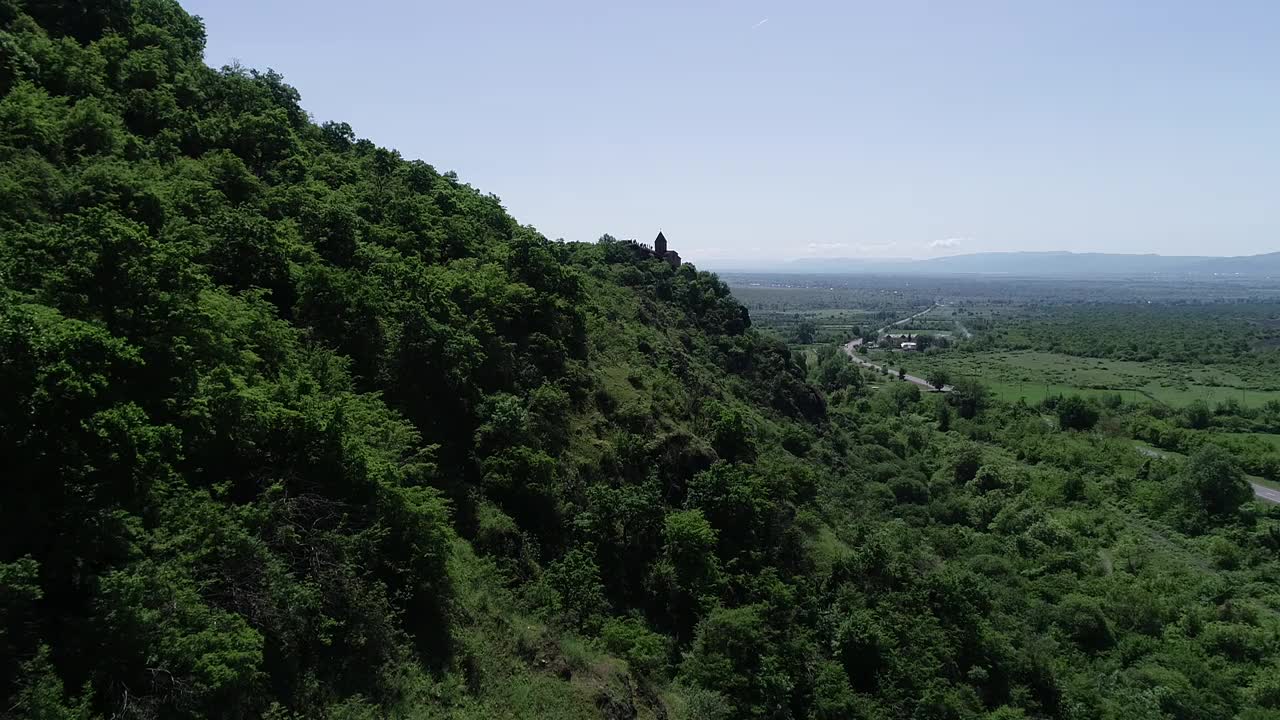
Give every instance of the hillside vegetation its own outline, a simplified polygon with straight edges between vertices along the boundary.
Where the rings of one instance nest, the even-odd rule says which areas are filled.
[[[594,244],[553,243],[458,178],[359,138],[343,123],[314,124],[279,74],[203,65],[203,25],[170,0],[0,2],[0,716],[8,718],[896,718],[1280,718],[1280,667],[1276,666],[1280,522],[1255,502],[1230,456],[1211,446],[1184,460],[1146,458],[1102,430],[1065,430],[1029,408],[994,404],[977,385],[937,402],[904,383],[873,389],[833,347],[806,359],[752,329],[749,315],[714,275],[657,260],[647,247],[606,237]]]

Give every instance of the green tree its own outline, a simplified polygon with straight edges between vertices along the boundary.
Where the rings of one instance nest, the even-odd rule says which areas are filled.
[[[1062,399],[1057,403],[1056,410],[1061,428],[1082,431],[1092,429],[1099,419],[1099,411],[1091,402],[1077,395],[1073,395]]]
[[[968,378],[963,378],[954,381],[952,391],[947,394],[947,401],[954,407],[959,418],[970,419],[978,416],[986,406],[988,392],[987,388],[978,381]]]
[[[771,627],[760,606],[746,606],[732,609],[717,608],[699,625],[691,650],[682,666],[682,674],[701,687],[723,693],[734,706],[733,718],[775,718],[786,705],[788,689],[792,681],[783,670],[776,645],[776,631]]]
[[[547,567],[546,582],[555,593],[555,608],[567,622],[580,627],[596,627],[608,606],[600,576],[600,571],[588,549],[575,548]]]
[[[1234,459],[1228,451],[1216,445],[1206,444],[1190,456],[1185,462],[1181,477],[1183,485],[1191,494],[1190,500],[1200,506],[1211,516],[1222,517],[1237,513],[1240,507],[1253,498],[1253,492]]]
[[[937,390],[942,390],[948,383],[950,379],[949,375],[944,368],[932,368],[926,379],[929,384]]]
[[[890,386],[887,390],[893,407],[895,412],[900,415],[904,413],[910,408],[920,401],[921,395],[919,388],[915,383],[900,383]]]
[[[718,570],[716,566],[715,550],[717,541],[717,532],[705,518],[700,510],[670,512],[665,518],[663,532],[664,556],[671,564],[677,578],[683,586],[698,594],[712,589],[717,581]]]
[[[626,659],[631,668],[642,675],[652,678],[660,678],[665,674],[671,649],[669,639],[648,629],[637,618],[611,618],[605,622],[601,630],[601,639],[608,650]]]
[[[713,447],[722,458],[731,461],[750,461],[754,459],[756,452],[754,439],[746,417],[740,410],[722,406],[712,408],[711,430]]]
[[[767,546],[770,515],[777,509],[778,498],[774,491],[784,489],[777,485],[772,485],[746,465],[719,462],[690,479],[686,504],[689,509],[698,510],[715,531],[718,542],[718,555],[727,559],[762,546]],[[680,516],[678,525],[667,529],[681,531],[676,537],[686,537],[700,526],[696,516]]]
[[[1114,634],[1109,621],[1095,599],[1084,595],[1072,594],[1063,599],[1058,606],[1058,621],[1068,637],[1083,649],[1097,652],[1107,649],[1114,641]]]
[[[817,325],[811,320],[807,318],[797,323],[794,337],[796,344],[809,345],[815,343],[817,332]]]
[[[851,687],[844,669],[839,663],[831,661],[821,661],[818,666],[815,675],[812,706],[810,717],[814,720],[842,720],[859,716],[861,703]]]
[[[722,580],[717,554],[718,534],[699,509],[669,513],[664,520],[662,556],[652,571],[650,583],[660,598],[672,628],[678,638],[687,638],[698,620],[708,608],[713,606],[719,593]]]
[[[1208,427],[1212,420],[1212,413],[1208,405],[1202,400],[1195,400],[1186,407],[1184,411],[1185,422],[1187,427],[1194,429],[1203,429]]]
[[[943,399],[936,403],[936,414],[939,432],[947,432],[951,429],[952,415],[951,405]]]

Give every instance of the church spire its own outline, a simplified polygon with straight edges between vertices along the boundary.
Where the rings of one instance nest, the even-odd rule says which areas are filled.
[[[660,258],[665,257],[667,250],[667,240],[660,230],[654,242],[654,253]]]

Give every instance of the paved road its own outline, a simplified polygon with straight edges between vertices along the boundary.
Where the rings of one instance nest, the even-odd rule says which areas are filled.
[[[854,362],[877,371],[881,371],[881,366],[871,362],[857,354],[856,349],[861,343],[861,340],[855,340],[845,345],[844,350]],[[906,373],[903,379],[919,386],[926,391],[933,392],[937,391],[933,386],[924,379]],[[950,392],[953,388],[949,385],[944,385],[940,392]],[[897,378],[897,374],[891,371],[890,375]]]
[[[879,329],[877,335],[882,334],[889,329],[895,326],[899,326],[928,313],[940,306],[939,304],[935,303],[935,304],[913,315],[896,321]]]
[[[1280,504],[1280,491],[1278,491],[1250,481],[1250,484],[1254,491],[1255,496],[1272,503]]]
[[[853,361],[864,366],[880,371],[882,367],[857,354],[857,348],[864,344],[860,337],[848,343],[843,347],[845,351]],[[895,326],[902,325],[935,309],[938,305],[936,304],[906,318],[896,321],[877,330],[876,335],[884,334],[887,330]],[[929,382],[922,378],[907,374],[903,379],[917,385],[930,392],[938,391]],[[950,392],[953,388],[949,385],[944,385],[940,392]]]
[[[1251,486],[1256,497],[1271,503],[1280,504],[1280,491],[1271,488],[1246,478]],[[1169,457],[1171,453],[1144,446],[1137,446],[1138,452],[1148,457],[1159,458],[1164,458]]]

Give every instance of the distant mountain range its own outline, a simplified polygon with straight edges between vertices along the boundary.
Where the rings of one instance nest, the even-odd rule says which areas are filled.
[[[1076,253],[1064,252],[997,252],[966,254],[921,260],[868,258],[804,258],[771,265],[748,267],[745,263],[735,267],[726,262],[723,270],[793,273],[898,273],[921,274],[989,274],[1026,276],[1083,275],[1243,275],[1280,277],[1280,252],[1248,256],[1224,257],[1202,256],[1167,256],[1150,254]]]

